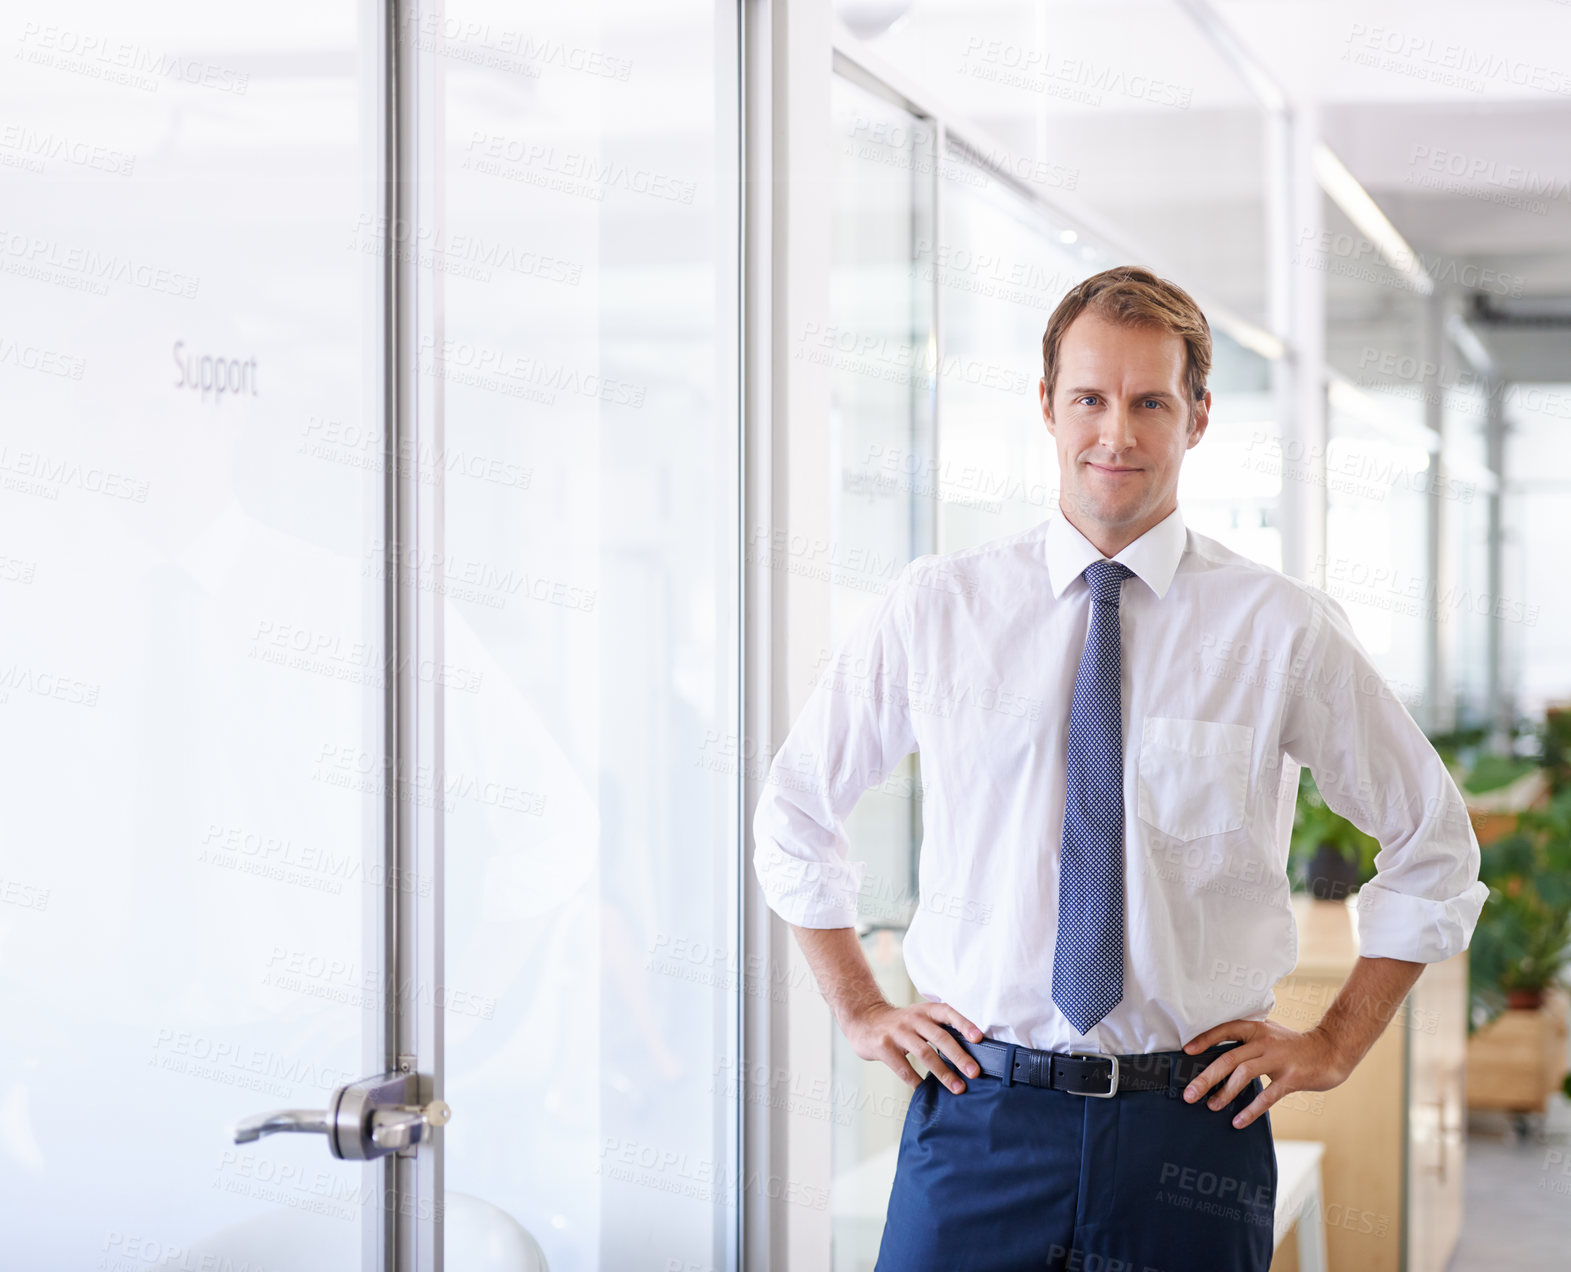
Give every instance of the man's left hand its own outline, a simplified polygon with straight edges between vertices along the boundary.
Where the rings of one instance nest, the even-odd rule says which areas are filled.
[[[1223,1084],[1207,1102],[1210,1109],[1220,1109],[1232,1101],[1255,1076],[1269,1078],[1269,1084],[1232,1122],[1233,1127],[1244,1128],[1284,1096],[1299,1090],[1324,1091],[1347,1079],[1352,1067],[1345,1062],[1333,1038],[1317,1026],[1303,1033],[1269,1020],[1235,1020],[1216,1025],[1188,1042],[1183,1049],[1192,1055],[1224,1041],[1238,1039],[1241,1044],[1230,1048],[1191,1081],[1183,1096],[1193,1104],[1219,1083]]]

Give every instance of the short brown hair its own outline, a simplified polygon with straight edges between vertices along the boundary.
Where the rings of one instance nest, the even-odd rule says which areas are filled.
[[[1187,389],[1192,404],[1203,399],[1212,359],[1212,340],[1208,321],[1192,297],[1180,287],[1139,266],[1118,266],[1091,276],[1072,288],[1053,312],[1043,336],[1043,360],[1049,407],[1056,387],[1060,347],[1064,334],[1076,317],[1088,310],[1111,322],[1126,326],[1150,326],[1182,337],[1186,343]]]

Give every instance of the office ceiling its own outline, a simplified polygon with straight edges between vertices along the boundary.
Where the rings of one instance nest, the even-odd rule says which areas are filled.
[[[1411,245],[1457,291],[1488,291],[1498,311],[1522,298],[1550,301],[1556,315],[1571,313],[1571,3],[1532,0],[1218,0],[837,0],[836,9],[873,53],[909,75],[939,102],[978,122],[1013,150],[1068,165],[1081,176],[1076,194],[1180,275],[1205,277],[1204,290],[1244,316],[1263,322],[1265,137],[1253,87],[1201,27],[1214,22],[1291,102],[1318,108],[1323,138]],[[1418,348],[1417,298],[1398,287],[1332,274],[1327,277],[1332,362],[1358,378],[1355,353],[1373,341],[1397,351]],[[1563,316],[1537,323],[1491,320],[1478,318],[1477,332],[1505,375],[1537,381],[1571,381],[1571,327]],[[1327,207],[1326,228],[1353,231],[1336,207]]]

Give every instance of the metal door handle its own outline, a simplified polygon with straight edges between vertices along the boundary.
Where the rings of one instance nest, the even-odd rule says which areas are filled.
[[[284,1132],[302,1132],[327,1133],[327,1113],[320,1110],[280,1110],[270,1113],[253,1116],[244,1120],[235,1127],[235,1143],[251,1142],[269,1134]]]
[[[324,1133],[333,1156],[343,1160],[371,1160],[396,1153],[412,1156],[420,1143],[430,1139],[433,1130],[448,1123],[452,1109],[439,1099],[423,1105],[416,1104],[419,1080],[416,1073],[397,1072],[371,1076],[336,1088],[326,1110],[279,1110],[246,1118],[234,1127],[234,1142],[248,1143],[270,1134],[286,1132]]]

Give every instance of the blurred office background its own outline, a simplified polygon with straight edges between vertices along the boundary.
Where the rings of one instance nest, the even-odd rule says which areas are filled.
[[[890,1071],[851,1055],[748,867],[751,802],[822,658],[907,561],[1029,527],[1057,509],[1057,465],[1035,401],[1046,318],[1076,281],[1116,263],[1145,264],[1198,298],[1216,337],[1211,429],[1184,463],[1179,498],[1190,526],[1335,595],[1386,678],[1468,791],[1494,892],[1474,952],[1430,973],[1351,1089],[1283,1113],[1277,1136],[1301,1145],[1277,1265],[1385,1272],[1560,1267],[1571,1231],[1564,971],[1571,931],[1571,612],[1562,529],[1571,509],[1571,11],[1556,0],[1324,3],[1278,0],[890,0],[342,3],[4,4],[0,106],[0,760],[8,826],[0,852],[0,1179],[23,1263],[66,1267],[308,1249],[328,1267],[380,1266],[382,1192],[303,1134],[236,1148],[227,1127],[263,1107],[322,1105],[337,1086],[382,1067],[388,889],[422,897],[397,939],[440,948],[441,984],[415,986],[444,1028],[415,1061],[455,1110],[440,1139],[449,1241],[560,1269],[872,1268],[907,1092]],[[868,874],[858,932],[889,997],[909,1001],[899,944],[915,908],[923,780],[917,755],[859,803],[847,827]],[[1371,844],[1304,789],[1291,857],[1316,955],[1279,996],[1287,1013],[1327,1001],[1354,953],[1343,895],[1369,873]],[[409,751],[388,733],[390,682],[406,674],[443,706]],[[442,848],[415,877],[390,878],[384,848],[403,804]],[[427,552],[411,555],[389,516],[394,460],[413,474]],[[406,90],[405,202],[387,202],[392,86]],[[389,347],[404,338],[413,432],[393,420]],[[387,621],[395,591],[430,617],[409,649]],[[119,1115],[157,1109],[156,1133]]]

